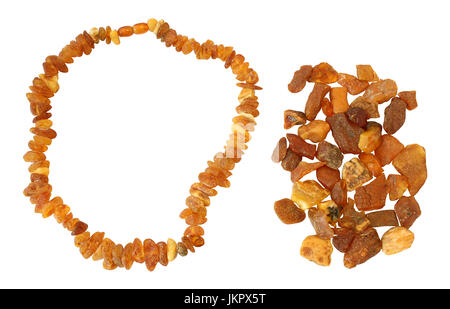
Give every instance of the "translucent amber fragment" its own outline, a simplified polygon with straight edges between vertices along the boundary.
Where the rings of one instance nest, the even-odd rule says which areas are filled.
[[[178,255],[182,256],[186,256],[188,253],[187,249],[183,242],[178,242],[177,245],[177,251]]]
[[[378,103],[368,101],[361,96],[359,97],[358,97],[350,104],[350,108],[360,108],[366,111],[368,118],[379,118],[380,116],[378,108]]]
[[[330,127],[328,123],[326,121],[318,120],[314,120],[309,123],[298,128],[298,134],[301,138],[305,140],[309,140],[316,143],[323,141],[326,137],[329,131],[330,131]]]
[[[414,233],[403,227],[394,227],[385,232],[385,233],[382,237],[381,242],[382,240],[382,248],[383,252],[387,255],[395,254],[410,248],[414,240]]]
[[[404,196],[399,199],[395,205],[394,208],[400,223],[400,225],[406,228],[410,228],[417,218],[421,215],[421,211],[419,205],[414,197],[415,196],[406,197]]]
[[[145,258],[145,264],[147,268],[149,271],[153,271],[159,261],[160,256],[159,253],[159,248],[155,242],[153,240],[149,239],[145,239],[143,243],[143,250]]]
[[[404,148],[404,145],[391,135],[381,135],[381,142],[379,146],[375,150],[375,155],[382,166],[384,166],[392,162],[397,156]]]
[[[367,182],[372,178],[366,166],[357,158],[354,158],[344,164],[342,172],[342,179],[346,181],[347,191],[353,191]]]
[[[77,223],[72,231],[71,235],[77,235],[82,233],[86,231],[88,227],[89,226],[85,223],[81,221],[77,222]]]
[[[301,209],[296,206],[292,200],[285,198],[274,203],[274,208],[275,212],[280,220],[284,223],[287,224],[292,224],[302,222],[305,218],[305,212]]]
[[[46,158],[45,154],[41,152],[32,151],[28,151],[23,157],[24,161],[27,162],[31,162],[44,161]]]
[[[278,142],[273,152],[272,157],[271,157],[273,162],[277,163],[282,161],[286,156],[287,152],[287,141],[285,137],[282,137]]]
[[[62,223],[67,214],[70,212],[70,207],[66,205],[59,205],[55,208],[54,212],[54,216],[58,223]]]
[[[366,81],[360,80],[354,76],[349,74],[341,73],[339,73],[337,82],[342,86],[346,88],[351,95],[356,95],[360,93],[366,89],[369,85],[370,84]]]
[[[48,62],[44,62],[43,64],[43,68],[45,73],[45,76],[49,77],[56,76],[58,73],[58,69],[52,64]]]
[[[184,236],[200,236],[204,235],[204,230],[201,226],[193,225],[195,226],[190,226],[187,228],[186,229],[184,233]]]
[[[108,270],[112,270],[116,268],[118,266],[114,264],[113,259],[113,250],[115,246],[115,243],[111,240],[107,238],[105,238],[102,243],[103,264],[103,268]]]
[[[74,243],[76,247],[81,247],[82,244],[89,240],[90,236],[90,234],[89,232],[85,232],[75,236],[74,239]]]
[[[191,241],[194,247],[199,247],[203,246],[205,242],[202,236],[189,236],[189,238]]]
[[[217,195],[217,191],[201,183],[195,183],[190,187],[193,189],[198,190],[204,193],[209,196],[213,196]]]
[[[344,113],[338,113],[326,118],[326,120],[330,125],[333,136],[342,153],[351,153],[358,154],[361,152],[358,146],[360,135],[364,132],[362,128],[351,122]]]
[[[59,197],[54,197],[54,198],[50,200],[50,201],[43,205],[41,211],[43,218],[45,218],[49,217],[53,214],[56,207],[63,204],[63,200]],[[69,226],[69,230],[73,230],[70,228]]]
[[[389,188],[389,199],[392,201],[397,200],[402,197],[404,193],[408,188],[409,184],[408,185],[408,180],[405,176],[401,175],[396,175],[392,174],[388,176],[387,180]]]
[[[116,45],[119,45],[120,44],[120,40],[118,32],[115,30],[111,30],[110,33],[110,38],[112,42]]]
[[[68,68],[64,61],[61,57],[55,55],[51,55],[46,58],[46,62],[50,63],[57,68],[57,70],[61,72],[66,73],[68,72]]]
[[[300,162],[297,166],[291,173],[291,182],[295,182],[299,180],[304,176],[315,170],[316,170],[326,164],[324,163],[326,162],[316,162],[314,163]]]
[[[362,163],[366,166],[372,176],[376,177],[380,176],[383,172],[384,171],[380,164],[378,160],[373,154],[369,153],[363,152],[358,157]]]
[[[307,236],[302,243],[300,251],[300,255],[305,258],[321,266],[329,266],[331,262],[331,255],[333,250],[330,239],[323,239],[315,235],[312,236]]]
[[[120,267],[124,267],[123,263],[122,262],[122,258],[124,249],[122,245],[121,244],[117,244],[112,250],[112,261],[116,266]]]
[[[175,241],[173,239],[169,238],[167,241],[167,257],[169,262],[173,261],[176,258],[177,254],[177,245]]]
[[[325,141],[323,141],[318,144],[316,155],[317,159],[323,162],[327,162],[326,163],[327,166],[333,169],[338,169],[342,164],[343,157],[344,157],[342,153],[338,147],[332,144]]]
[[[158,242],[157,244],[159,251],[159,263],[163,266],[167,266],[169,261],[168,262],[167,251],[167,244],[164,242]]]
[[[369,102],[377,103],[380,104],[389,100],[393,98],[397,93],[397,87],[396,82],[390,79],[380,80],[373,83],[367,88],[362,97]]]
[[[342,207],[346,205],[347,203],[347,193],[346,184],[345,180],[338,180],[340,181],[336,182],[331,191],[331,198],[338,206]]]
[[[328,98],[324,97],[321,102],[321,105],[322,111],[325,115],[326,116],[332,116],[333,114],[333,107],[330,100]]]
[[[347,98],[347,89],[344,87],[332,87],[330,91],[330,98],[332,105],[333,109],[333,113],[344,113],[348,110],[349,106]]]
[[[332,190],[334,186],[340,179],[340,174],[339,170],[330,168],[331,167],[326,166],[322,166],[316,170],[316,175],[317,179],[326,189],[331,190]]]
[[[130,269],[134,261],[133,254],[133,245],[132,243],[128,243],[124,248],[122,256],[122,263],[127,270]]]
[[[136,238],[135,239],[133,242],[132,251],[133,258],[135,262],[139,263],[143,263],[145,260],[143,245],[140,239]]]
[[[187,197],[185,201],[186,205],[195,212],[199,212],[197,211],[201,208],[199,207],[205,207],[205,205],[203,201],[199,198],[191,195],[192,196]]]
[[[316,83],[312,91],[309,96],[305,105],[305,112],[307,119],[311,121],[314,120],[321,109],[322,105],[321,104],[323,99],[330,89],[330,86],[327,85],[323,83]]]
[[[332,243],[335,248],[339,251],[343,253],[347,252],[348,249],[356,234],[352,229],[344,228],[338,228],[334,230],[335,234],[332,240]]]
[[[367,123],[368,116],[366,111],[364,109],[356,107],[350,107],[346,112],[346,114],[349,120],[357,125],[362,128],[366,127]]]
[[[295,72],[293,77],[291,81],[288,86],[288,90],[293,93],[297,93],[301,91],[305,87],[306,83],[306,82],[310,77],[313,69],[312,66],[308,65],[303,65],[305,66],[301,66],[299,70]]]
[[[312,71],[311,75],[308,81],[317,83],[321,83],[330,84],[336,82],[338,79],[338,74],[334,69],[332,66],[327,63],[323,62],[315,66],[312,70]]]
[[[147,23],[149,30],[149,31],[153,32],[155,29],[157,22],[157,20],[153,18],[152,18],[148,20]]]
[[[372,81],[378,81],[379,79],[377,75],[371,66],[372,65],[358,65],[356,66],[357,70],[357,75],[358,79],[363,81],[367,81],[371,82]]]
[[[354,206],[354,201],[349,198],[348,203],[344,206],[342,211],[343,215],[338,221],[339,227],[349,228],[359,233],[363,231],[370,226],[370,222],[366,216],[364,212],[359,212],[355,211]]]
[[[138,23],[133,26],[133,32],[136,34],[142,34],[148,32],[149,28],[148,23]]]
[[[306,116],[303,112],[292,110],[287,110],[285,111],[284,112],[284,129],[288,129],[296,125],[303,124],[305,124],[307,120]]]
[[[416,98],[416,91],[402,91],[404,92],[399,92],[398,95],[402,101],[403,100],[406,104],[406,106],[408,110],[412,110],[416,108],[418,106]]]
[[[380,252],[382,244],[377,232],[374,228],[369,228],[361,233],[356,235],[353,240],[350,246],[344,256],[344,266],[348,268],[352,268],[356,266],[365,262]]]
[[[367,125],[366,131],[365,131],[360,135],[358,144],[358,148],[362,151],[367,153],[371,153],[372,152],[379,147],[382,141],[381,137],[382,129],[381,125],[375,122],[369,122]]]
[[[391,100],[390,105],[386,107],[384,112],[385,116],[384,120],[383,127],[388,134],[393,134],[397,132],[401,128],[405,121],[406,115],[406,103],[402,100],[396,97]]]
[[[183,236],[181,240],[182,240],[182,242],[186,247],[189,251],[194,252],[195,252],[195,249],[192,242],[189,237],[185,236]]]
[[[313,180],[307,180],[303,182],[299,181],[294,183],[292,193],[291,200],[295,202],[302,210],[308,209],[316,205],[324,199],[329,195],[329,191],[323,188],[320,184]]]
[[[328,239],[332,238],[334,234],[333,231],[329,225],[328,221],[327,216],[323,211],[317,208],[313,207],[308,210],[308,216],[317,236],[324,239]]]
[[[89,240],[82,244],[80,248],[80,252],[84,258],[88,258],[92,256],[102,242],[104,237],[104,233],[102,232],[95,232],[90,238]]]
[[[304,141],[300,136],[293,134],[287,134],[286,136],[289,142],[289,149],[301,156],[304,156],[310,159],[313,159],[315,155],[316,150],[316,146],[312,144],[310,144]]]
[[[32,182],[25,188],[23,192],[25,196],[31,196],[39,194],[46,192],[50,192],[52,191],[52,187],[48,183],[38,182]]]
[[[366,215],[369,220],[372,227],[393,226],[398,226],[398,222],[397,217],[394,210],[384,210],[380,211],[377,211],[371,212],[367,214]]]
[[[384,174],[382,174],[367,185],[357,188],[354,197],[355,202],[356,206],[359,210],[366,211],[380,209],[384,207],[388,191],[388,185]]]
[[[394,158],[393,163],[394,166],[399,173],[407,178],[409,185],[408,190],[411,195],[415,195],[420,189],[424,184],[427,178],[426,155],[425,148],[417,144],[413,144],[407,146]]]
[[[288,149],[284,158],[281,163],[282,168],[288,171],[292,171],[297,167],[301,160],[301,156],[300,156],[292,151],[291,149]]]

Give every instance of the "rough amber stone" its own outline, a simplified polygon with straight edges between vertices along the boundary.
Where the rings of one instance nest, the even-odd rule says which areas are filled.
[[[203,201],[199,198],[191,195],[192,196],[187,197],[185,201],[186,205],[195,212],[199,212],[198,211],[200,207],[205,207],[205,205]]]
[[[51,55],[46,58],[46,62],[47,62],[53,65],[59,71],[64,73],[68,72],[68,68],[67,66],[61,57],[55,55]]]
[[[324,239],[328,239],[332,238],[334,234],[333,231],[329,225],[328,221],[327,216],[323,211],[317,208],[313,207],[308,210],[308,216],[317,236]]]
[[[156,34],[157,35],[157,39],[159,39],[165,35],[170,29],[170,27],[168,23],[166,22],[162,22]],[[156,29],[155,30],[156,32]]]
[[[142,34],[148,32],[149,28],[148,23],[138,23],[133,26],[133,32],[136,34]]]
[[[334,69],[332,66],[327,63],[323,62],[315,66],[312,70],[311,76],[309,77],[308,81],[318,83],[330,84],[338,81],[338,74]]]
[[[366,211],[380,209],[384,207],[388,191],[388,185],[384,174],[382,174],[367,185],[357,188],[354,197],[355,202],[356,206],[359,210]]]
[[[273,162],[277,163],[283,161],[286,156],[287,152],[287,141],[285,137],[282,137],[278,142],[273,152],[272,157],[271,157]]]
[[[132,243],[128,243],[124,248],[122,256],[122,263],[123,265],[127,270],[130,269],[134,261],[133,254],[133,245]]]
[[[193,51],[193,47],[194,41],[193,39],[190,39],[186,41],[183,45],[181,51],[186,55],[192,52]]]
[[[387,180],[389,188],[389,199],[392,201],[397,200],[402,197],[404,193],[408,188],[409,184],[408,182],[408,178],[402,175],[396,175],[392,174],[388,176]]]
[[[327,166],[333,169],[338,169],[342,164],[343,157],[344,157],[342,153],[338,147],[332,144],[325,141],[323,141],[318,144],[316,156],[318,160],[325,162]]]
[[[143,243],[143,250],[145,258],[145,264],[147,268],[149,271],[153,271],[159,261],[160,257],[159,248],[158,246],[153,240],[149,239],[145,239]]]
[[[274,210],[278,217],[283,223],[288,224],[293,224],[301,222],[305,219],[305,212],[294,204],[292,200],[286,198],[276,201],[274,204]]]
[[[167,244],[164,242],[158,242],[157,244],[159,255],[159,263],[163,266],[167,266],[169,261],[168,262],[167,251]]]
[[[416,91],[404,91],[398,93],[399,98],[405,102],[406,103],[406,107],[408,110],[412,110],[416,108],[418,106],[416,98]]]
[[[103,240],[99,247],[97,249],[92,256],[92,260],[94,261],[98,261],[103,259],[103,245],[105,241],[106,240]]]
[[[191,189],[199,190],[200,191],[209,196],[213,196],[217,195],[217,191],[201,183],[195,183],[191,185]]]
[[[318,204],[318,209],[325,213],[328,223],[334,226],[335,226],[342,213],[341,208],[341,207],[337,205],[334,201],[330,200],[326,201],[323,201]]]
[[[92,47],[91,46],[87,40],[87,39],[83,34],[79,34],[76,38],[76,43],[82,48],[83,52],[85,55],[89,55],[92,51]],[[89,34],[88,36],[90,37]]]
[[[309,96],[305,105],[305,112],[307,119],[311,121],[314,120],[321,109],[322,105],[322,101],[325,96],[329,91],[331,87],[323,83],[315,83],[314,87],[312,91]]]
[[[366,81],[360,80],[354,76],[349,74],[341,73],[339,73],[337,82],[342,86],[346,88],[351,95],[356,95],[360,93],[366,89],[369,85],[370,84]]]
[[[398,172],[403,176],[407,177],[409,185],[408,188],[410,195],[415,195],[420,189],[424,184],[427,178],[426,155],[425,148],[417,144],[407,145],[393,160],[393,165]]]
[[[186,256],[188,253],[188,251],[184,243],[182,242],[178,242],[177,245],[177,251],[178,255],[182,256]]]
[[[381,125],[375,122],[368,122],[366,129],[359,137],[358,146],[360,150],[367,153],[371,153],[372,152],[379,147],[382,141],[381,137],[382,129]]]
[[[37,77],[33,79],[33,85],[29,87],[32,92],[37,94],[49,98],[54,96],[54,94],[53,92],[47,85],[44,81]]]
[[[302,210],[308,209],[316,205],[324,199],[329,195],[329,191],[322,187],[320,184],[313,180],[307,180],[302,182],[300,181],[294,183],[293,186],[291,200],[295,202]]]
[[[294,170],[292,170],[291,175],[291,182],[295,182],[299,180],[304,176],[315,170],[316,170],[326,164],[325,162],[313,162],[315,163],[300,162]]]
[[[33,93],[27,93],[26,96],[28,100],[30,103],[43,104],[50,104],[50,100],[46,97],[37,93],[31,92]]]
[[[333,115],[333,107],[331,102],[328,98],[324,97],[321,102],[321,104],[322,112],[328,117]]]
[[[396,213],[400,223],[400,225],[406,228],[410,228],[415,221],[421,214],[420,207],[414,196],[407,197],[403,196],[397,202],[394,207]]]
[[[334,87],[330,89],[330,98],[333,108],[333,113],[344,113],[348,110],[349,106],[347,98],[347,89],[344,87]]]
[[[301,138],[305,140],[309,140],[316,143],[323,141],[326,137],[329,131],[330,131],[330,127],[328,123],[326,121],[320,120],[314,120],[309,123],[298,128],[298,134]]]
[[[317,179],[326,189],[331,190],[332,190],[334,186],[340,179],[340,174],[339,170],[333,169],[327,166],[323,166],[317,169],[316,170],[316,175]]]
[[[59,196],[55,197],[45,204],[44,204],[42,208],[42,213],[41,211],[43,218],[45,218],[49,217],[53,214],[56,207],[63,204],[63,201]],[[70,226],[69,229],[70,230],[71,230]]]
[[[362,128],[366,127],[367,123],[368,116],[366,111],[364,109],[356,107],[350,107],[346,112],[346,114],[349,120],[357,125]]]
[[[347,252],[348,249],[356,234],[355,233],[352,229],[346,228],[338,228],[334,230],[335,235],[332,240],[332,243],[335,248],[339,251],[343,253]]]
[[[404,149],[404,145],[391,135],[381,135],[381,142],[379,146],[375,150],[375,155],[382,166],[384,166],[392,162],[400,152]]]
[[[386,107],[384,112],[385,116],[384,120],[383,127],[388,134],[393,134],[397,132],[401,128],[405,121],[406,115],[406,103],[399,98],[395,97],[391,101],[390,105]]]
[[[182,242],[186,247],[189,251],[194,252],[195,252],[195,249],[192,242],[189,237],[185,236],[183,236],[181,240],[182,240]]]
[[[380,163],[376,157],[373,154],[364,152],[358,155],[358,157],[362,163],[366,166],[372,176],[376,177],[380,176],[383,172],[384,171]]]
[[[311,236],[307,236],[302,243],[300,251],[300,255],[305,258],[321,266],[329,266],[331,262],[331,255],[333,250],[330,239],[323,239],[315,235]]]
[[[215,176],[204,172],[203,172],[199,174],[198,178],[200,182],[201,183],[208,187],[213,188],[217,186],[217,181]]]
[[[347,193],[346,184],[345,180],[340,179],[338,182],[336,182],[331,191],[331,198],[338,206],[342,207],[346,205],[347,203]]]
[[[23,192],[26,197],[31,196],[39,194],[46,192],[50,192],[52,191],[52,187],[48,183],[38,182],[31,182],[24,190]]]
[[[379,104],[387,101],[393,98],[397,93],[397,87],[396,82],[390,79],[380,80],[373,83],[367,88],[362,97],[366,100],[370,102],[378,103]]]
[[[386,255],[390,255],[395,254],[410,248],[414,240],[414,233],[410,231],[404,227],[394,227],[385,232],[385,233],[382,237],[381,242],[382,240],[382,250]]]
[[[365,165],[357,158],[354,158],[344,164],[342,172],[342,178],[346,181],[347,191],[353,191],[367,182],[372,178],[369,171]]]
[[[70,207],[66,205],[62,204],[64,205],[59,205],[55,208],[54,212],[54,216],[58,223],[62,223],[67,214],[70,212]]]
[[[99,40],[104,41],[106,38],[106,29],[104,27],[100,27],[98,32],[98,36]]]
[[[312,66],[308,65],[303,65],[305,66],[301,66],[299,70],[295,72],[293,77],[291,81],[288,85],[288,90],[293,93],[297,93],[301,91],[305,87],[306,83],[306,82],[310,77],[313,69]]]
[[[33,118],[33,123],[35,123],[40,120],[47,119],[51,118],[52,114],[47,112],[44,112],[40,114]]]
[[[379,118],[380,116],[378,108],[378,103],[374,102],[370,102],[365,99],[361,96],[359,96],[350,104],[350,108],[360,108],[366,111],[368,118]]]
[[[190,226],[187,228],[186,229],[184,233],[184,236],[200,236],[204,235],[204,230],[201,226],[193,225],[195,226]]]
[[[357,70],[357,76],[359,80],[366,81],[370,81],[368,82],[374,81],[378,81],[379,79],[377,75],[373,69],[370,65],[358,65],[356,66]]]
[[[312,144],[305,142],[302,138],[297,135],[288,133],[286,136],[289,142],[289,149],[298,154],[302,156],[304,156],[310,159],[314,159],[315,154],[316,150],[316,146]]]
[[[43,65],[44,72],[47,77],[49,77],[56,76],[58,73],[58,69],[53,64],[48,62],[44,62]]]
[[[160,39],[164,42],[165,42],[166,47],[174,46],[176,44],[177,40],[177,33],[175,30],[171,29]]]
[[[85,223],[81,221],[79,221],[75,226],[71,234],[72,235],[77,235],[86,231],[88,227],[89,226]]]
[[[74,243],[76,247],[81,247],[82,244],[89,240],[90,236],[90,233],[88,232],[84,232],[80,234],[75,236],[74,239]]]
[[[194,247],[199,247],[203,246],[205,242],[202,236],[189,236],[189,238],[192,243]]]
[[[124,267],[123,263],[122,262],[122,258],[124,249],[122,245],[120,244],[116,244],[112,250],[112,261],[116,266],[120,267]]]
[[[133,242],[132,252],[134,261],[138,263],[143,263],[145,260],[143,245],[140,239],[136,238],[135,238]]]
[[[188,39],[188,37],[182,35],[178,35],[177,37],[177,41],[175,45],[175,48],[177,52],[181,52],[184,44],[185,44]]]
[[[59,90],[58,77],[59,76],[48,77],[43,74],[40,74],[39,77],[51,90],[54,94],[55,93]]]
[[[301,160],[301,156],[289,149],[288,148],[285,156],[281,163],[282,168],[286,170],[287,171],[292,171],[297,167]]]
[[[89,240],[82,244],[80,248],[80,252],[84,258],[88,258],[91,257],[100,245],[102,243],[104,236],[105,233],[101,232],[95,232],[90,238]]]
[[[75,228],[75,226],[80,220],[78,218],[74,218],[70,220],[67,224],[67,228],[70,232],[71,231]]]
[[[51,127],[53,124],[51,120],[47,119],[43,120],[39,120],[35,122],[36,127],[40,129],[47,129],[51,128]]]
[[[338,113],[326,118],[326,120],[329,124],[334,138],[342,153],[351,153],[358,154],[361,152],[358,146],[360,135],[364,132],[362,128],[350,121],[344,113]]]
[[[115,243],[111,240],[107,238],[105,238],[102,243],[103,264],[103,268],[108,270],[112,270],[116,268],[117,266],[113,261],[113,250],[115,246]]]
[[[45,154],[41,152],[33,151],[28,151],[23,157],[24,161],[27,162],[33,162],[44,161],[46,158]]]
[[[287,110],[285,111],[284,112],[284,129],[288,129],[296,125],[303,124],[305,124],[307,120],[306,116],[303,112],[292,110]]]
[[[366,215],[369,220],[372,227],[394,226],[398,226],[398,222],[397,217],[394,210],[380,210],[382,211],[377,211],[371,212],[367,214]]]
[[[34,162],[33,165],[32,163],[28,169],[28,171],[31,173],[37,173],[41,174],[43,173],[39,173],[39,169],[42,168],[49,168],[50,162],[47,160],[44,161]],[[45,175],[48,176],[48,174]]]
[[[175,241],[173,239],[169,238],[168,237],[167,244],[167,257],[169,262],[173,261],[176,258],[177,254],[177,245]]]
[[[340,227],[348,228],[352,229],[358,233],[363,231],[370,226],[370,222],[366,216],[364,212],[359,212],[354,209],[354,201],[349,198],[347,204],[343,208],[342,213],[343,215],[338,221]]]
[[[344,256],[344,266],[348,268],[352,268],[356,266],[365,262],[380,252],[382,244],[377,232],[374,228],[369,228],[361,233],[356,235],[353,240],[350,246]]]

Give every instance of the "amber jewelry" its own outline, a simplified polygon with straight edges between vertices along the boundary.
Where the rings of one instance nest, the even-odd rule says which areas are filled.
[[[75,246],[80,248],[80,252],[85,259],[103,260],[103,268],[111,270],[121,266],[129,270],[134,262],[144,263],[149,271],[153,271],[158,262],[164,266],[175,259],[177,255],[186,256],[188,251],[195,252],[195,247],[204,246],[204,231],[201,225],[207,221],[207,208],[210,204],[210,197],[217,194],[215,187],[229,187],[230,183],[228,179],[235,164],[239,162],[250,138],[249,131],[254,131],[255,119],[259,114],[257,108],[259,104],[254,91],[262,89],[256,85],[259,79],[257,74],[241,54],[237,54],[233,47],[214,44],[210,39],[200,45],[196,40],[179,34],[162,20],[149,19],[147,23],[139,23],[132,26],[125,26],[113,31],[110,27],[92,28],[89,33],[85,31],[64,47],[58,56],[54,55],[48,56],[43,64],[44,73],[34,78],[30,93],[25,94],[29,100],[34,126],[30,130],[34,135],[28,145],[30,149],[24,156],[24,160],[30,163],[31,183],[25,188],[24,193],[35,206],[35,212],[42,214],[44,219],[52,216],[74,235]],[[239,115],[232,119],[232,131],[223,151],[216,154],[212,161],[207,161],[208,167],[198,175],[198,182],[191,185],[186,202],[187,207],[180,213],[180,217],[189,225],[178,243],[170,238],[166,242],[162,241],[157,243],[151,239],[141,240],[137,238],[125,245],[115,243],[102,232],[89,233],[87,224],[75,217],[70,208],[59,196],[52,197],[52,187],[48,180],[50,162],[46,158],[45,153],[57,134],[52,128],[50,99],[59,89],[58,74],[68,72],[67,64],[73,63],[75,57],[90,54],[97,43],[104,40],[108,44],[113,43],[119,46],[121,38],[152,31],[167,47],[173,47],[184,54],[195,53],[197,59],[219,59],[225,62],[225,68],[230,68],[239,82],[237,86],[242,88],[238,98],[239,104],[236,110]]]

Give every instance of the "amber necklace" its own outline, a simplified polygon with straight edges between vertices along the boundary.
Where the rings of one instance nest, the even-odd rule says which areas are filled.
[[[139,23],[132,26],[125,26],[113,31],[110,27],[92,28],[89,33],[85,31],[64,47],[58,56],[54,55],[48,56],[43,64],[44,73],[35,78],[27,96],[33,116],[34,127],[29,130],[35,135],[28,145],[30,149],[24,156],[24,160],[30,163],[31,182],[24,191],[25,196],[30,197],[31,203],[35,205],[35,212],[42,214],[43,218],[53,217],[74,235],[74,241],[83,257],[95,260],[103,260],[103,268],[111,270],[121,266],[129,270],[134,262],[144,263],[149,271],[153,271],[158,263],[164,266],[175,259],[177,255],[186,256],[188,251],[195,252],[195,247],[201,247],[204,243],[204,229],[200,226],[206,222],[207,208],[210,204],[210,197],[217,195],[216,186],[229,187],[230,183],[228,179],[235,164],[239,162],[250,138],[249,131],[254,131],[255,119],[259,114],[257,97],[254,90],[263,89],[255,85],[259,80],[257,74],[241,54],[236,54],[233,48],[215,44],[209,40],[201,44],[194,39],[180,35],[162,20],[149,19],[147,23]],[[89,233],[87,224],[74,216],[69,206],[64,203],[62,198],[58,196],[52,197],[52,188],[48,180],[50,162],[46,158],[45,153],[57,134],[52,128],[50,99],[59,89],[58,74],[68,72],[67,64],[73,63],[75,57],[79,57],[84,54],[89,55],[97,43],[104,40],[108,44],[113,43],[119,46],[121,37],[128,37],[134,34],[143,34],[151,31],[168,47],[173,47],[184,54],[195,53],[197,59],[219,59],[225,62],[225,68],[231,68],[242,89],[238,97],[239,103],[236,109],[238,116],[233,118],[232,132],[222,152],[217,153],[206,169],[198,175],[198,182],[191,185],[186,202],[187,207],[180,213],[180,218],[184,219],[188,225],[179,243],[170,238],[166,242],[162,241],[157,243],[151,239],[141,240],[137,238],[125,245],[116,244],[102,232]]]

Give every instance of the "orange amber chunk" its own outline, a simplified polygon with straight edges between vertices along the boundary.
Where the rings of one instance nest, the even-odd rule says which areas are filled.
[[[327,63],[323,62],[315,66],[312,71],[311,75],[308,81],[317,83],[321,83],[330,84],[336,82],[338,79],[338,74],[334,69],[332,66]]]
[[[393,161],[393,165],[400,174],[407,177],[409,185],[408,189],[411,195],[414,195],[418,192],[425,182],[427,178],[426,155],[425,148],[417,144],[413,144],[407,146],[397,155]]]
[[[307,119],[311,121],[314,120],[321,109],[322,105],[322,101],[330,89],[330,86],[329,86],[324,83],[315,83],[314,87],[312,91],[309,96],[305,105],[305,112]]]
[[[370,84],[366,81],[359,80],[359,79],[352,75],[343,73],[339,73],[339,77],[337,82],[342,86],[346,88],[350,94],[355,95],[359,94],[360,93],[366,89],[369,85]]]
[[[344,87],[332,87],[330,91],[330,96],[331,102],[333,109],[333,113],[343,113],[347,111],[349,107],[348,101],[347,98],[347,89]]]
[[[160,259],[159,248],[156,243],[152,240],[150,239],[145,239],[143,245],[143,250],[145,257],[144,256],[146,266],[149,271],[153,271],[155,268]]]
[[[382,244],[377,232],[374,228],[369,228],[360,234],[357,234],[354,238],[349,248],[344,256],[344,266],[348,268],[352,268],[356,266],[365,262],[380,252]]]
[[[129,243],[124,247],[124,248],[122,256],[122,263],[127,270],[130,269],[134,261],[133,256],[133,244]]]
[[[280,220],[284,223],[287,224],[293,224],[301,222],[305,219],[305,213],[303,210],[296,206],[292,200],[285,198],[274,203],[274,208],[275,212]]]
[[[380,163],[376,157],[372,154],[363,152],[358,157],[362,163],[366,166],[372,176],[376,177],[380,176],[383,172],[383,168],[382,168]]]
[[[392,201],[397,200],[402,197],[404,193],[407,189],[409,185],[408,182],[408,178],[402,175],[389,175],[387,179],[389,188],[389,199]]]
[[[132,35],[134,31],[133,32],[133,27],[129,26],[122,26],[124,27],[120,27],[117,31],[119,36],[122,37],[128,37]]]
[[[375,150],[375,155],[379,161],[382,166],[384,166],[392,162],[400,152],[404,149],[404,145],[391,135],[383,135],[381,138],[381,143]]]
[[[322,166],[316,170],[316,175],[317,179],[326,189],[331,190],[332,190],[334,186],[340,179],[340,174],[339,170],[330,168],[331,167],[326,166]]]
[[[167,266],[169,261],[168,262],[167,249],[167,244],[164,242],[158,242],[157,244],[159,255],[159,263],[164,266]]]
[[[149,28],[147,23],[138,23],[133,26],[133,32],[136,34],[141,34],[145,33],[149,31]]]
[[[323,141],[326,137],[329,131],[330,131],[330,127],[328,123],[326,121],[320,120],[314,120],[309,123],[305,125],[300,126],[298,129],[298,134],[301,138],[305,140],[307,139],[313,142],[317,143]]]
[[[291,178],[292,182],[295,182],[301,179],[302,177],[323,166],[327,163],[323,162],[313,162],[315,163],[300,162],[294,170],[292,170],[291,174]]]
[[[308,209],[315,205],[316,205],[324,199],[329,195],[329,191],[323,188],[320,184],[313,180],[307,180],[303,182],[299,181],[295,182],[293,186],[291,200],[295,202],[303,210]]]
[[[384,207],[388,191],[388,185],[384,174],[380,174],[382,175],[378,177],[373,181],[367,185],[357,188],[355,194],[354,198],[356,206],[359,210],[367,211],[380,209]]]
[[[379,147],[382,141],[381,137],[382,127],[378,123],[374,122],[369,122],[367,125],[366,131],[363,132],[359,137],[358,146],[360,150],[367,153],[371,153],[372,152]]]
[[[297,93],[301,91],[305,86],[307,81],[310,77],[313,69],[312,66],[308,65],[303,65],[305,66],[301,66],[299,70],[295,72],[293,77],[291,81],[288,86],[288,90],[293,93]]]
[[[143,245],[140,239],[136,238],[134,239],[132,246],[132,253],[134,261],[138,263],[143,263],[145,260]]]
[[[374,81],[378,81],[379,79],[377,75],[373,69],[370,65],[358,65],[356,66],[357,70],[357,75],[359,80],[366,81],[370,81],[368,82]]]

